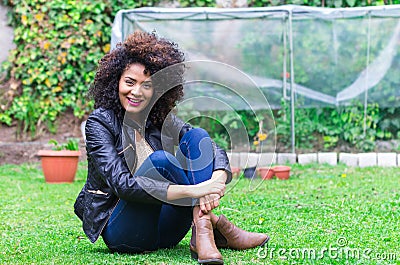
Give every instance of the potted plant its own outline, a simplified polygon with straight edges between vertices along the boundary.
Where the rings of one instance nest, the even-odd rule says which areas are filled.
[[[288,166],[275,166],[271,169],[273,170],[275,175],[278,179],[285,180],[289,179],[290,175],[290,169],[292,169]]]
[[[263,120],[260,120],[259,123],[259,130],[253,139],[253,144],[255,147],[256,152],[258,152],[258,153],[263,151],[263,142],[267,139],[268,135],[266,132],[263,132]]]
[[[274,176],[274,170],[270,167],[259,167],[261,168],[257,168],[258,173],[263,180],[268,180],[273,178]]]
[[[232,175],[232,177],[237,178],[235,177],[239,177],[241,170],[239,167],[231,167]]]
[[[79,140],[75,138],[70,138],[67,142],[63,144],[59,144],[56,140],[53,139],[48,142],[53,145],[52,150],[39,150],[38,154],[41,158],[42,169],[44,174],[45,180],[48,183],[70,183],[74,181],[79,159],[81,153],[79,150]]]
[[[265,140],[266,140],[268,136],[267,132],[263,132],[263,120],[259,120],[259,130],[253,139],[253,144],[255,147],[256,152],[260,152],[259,153],[263,151],[263,144]],[[263,180],[272,179],[274,175],[274,172],[271,167],[257,167],[257,172]]]

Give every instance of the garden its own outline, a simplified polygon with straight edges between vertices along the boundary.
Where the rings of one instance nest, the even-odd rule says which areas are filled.
[[[274,12],[273,16],[264,16],[259,20],[246,17],[225,23],[220,18],[213,20],[211,15],[201,25],[188,19],[151,20],[147,17],[137,26],[150,31],[157,25],[158,33],[170,35],[195,58],[199,51],[207,51],[199,56],[213,59],[236,67],[255,80],[268,102],[268,108],[202,109],[182,106],[182,117],[194,125],[205,128],[218,145],[234,152],[267,152],[286,153],[331,152],[336,153],[389,152],[398,154],[400,150],[400,77],[399,14],[373,14],[372,10],[344,19],[318,17],[313,20],[302,17],[289,28],[287,13]],[[14,42],[16,47],[1,67],[0,86],[0,189],[0,264],[195,264],[189,254],[190,232],[176,248],[137,255],[128,255],[109,252],[101,237],[94,245],[87,239],[73,210],[75,199],[86,180],[87,168],[81,124],[93,109],[93,102],[87,96],[88,87],[92,84],[98,60],[112,49],[111,27],[118,10],[161,5],[163,1],[88,1],[2,0],[10,8],[9,21],[14,28]],[[245,230],[268,233],[271,239],[265,247],[244,251],[221,250],[227,264],[400,264],[400,175],[399,167],[350,167],[339,162],[336,166],[325,164],[291,164],[290,179],[246,178],[241,171],[228,186],[226,194],[215,213],[227,215],[236,224]],[[46,182],[37,152],[43,147],[49,148],[51,142],[62,144],[72,138],[78,138],[71,148],[81,153],[76,174],[71,183],[51,184]],[[399,4],[398,0],[267,1],[255,0],[246,2],[249,8],[295,4],[304,6],[340,8],[365,7]],[[179,0],[180,7],[216,7],[220,2],[209,0]],[[221,89],[214,97],[224,103],[233,98]],[[342,96],[350,89],[358,90],[357,96]],[[209,86],[202,95],[220,88]],[[221,32],[229,32],[217,38],[207,38]],[[239,75],[226,75],[233,79]],[[255,30],[246,30],[251,25]],[[176,30],[177,22],[181,30]]]
[[[255,79],[267,97],[275,124],[272,134],[276,135],[277,152],[284,152],[292,149],[291,136],[296,134],[295,147],[298,152],[316,151],[386,151],[397,152],[399,148],[400,115],[398,106],[399,98],[399,50],[395,41],[398,35],[397,19],[388,11],[384,18],[378,9],[376,16],[367,17],[375,11],[371,10],[345,20],[331,15],[324,20],[317,17],[321,14],[308,13],[310,17],[317,16],[312,20],[305,20],[301,16],[293,26],[293,58],[290,59],[286,12],[280,13],[271,19],[241,19],[224,22],[218,20],[203,21],[196,34],[190,33],[193,21],[173,18],[163,22],[141,21],[139,27],[157,28],[158,33],[172,37],[194,60],[196,52],[203,52],[202,56],[236,66]],[[9,22],[14,28],[16,48],[11,52],[8,60],[2,64],[0,84],[0,119],[2,130],[11,130],[15,141],[30,141],[39,139],[46,134],[59,132],[66,120],[76,119],[73,128],[76,136],[77,128],[93,108],[93,103],[86,95],[87,89],[91,85],[98,60],[112,48],[111,27],[118,10],[160,5],[157,1],[94,1],[82,3],[71,1],[48,1],[37,0],[28,2],[20,1],[2,1],[10,7]],[[211,122],[198,119],[193,121],[195,125],[201,123],[207,130],[212,132],[217,142],[225,148],[233,148],[232,144],[226,138],[226,129],[238,130],[237,116],[219,111],[212,113],[202,113],[202,115],[219,118]],[[317,1],[304,3],[302,6],[343,7],[378,6],[398,2],[364,1]],[[241,120],[247,131],[250,142],[255,137],[259,121],[251,111],[237,110]],[[362,89],[364,84],[370,88],[367,97],[365,91],[350,99],[334,102],[329,101],[341,93],[343,88]],[[247,7],[276,6],[287,4],[301,4],[296,2],[251,1]],[[218,3],[211,1],[180,1],[181,6],[214,7]],[[292,77],[296,91],[292,106],[290,91]],[[177,22],[183,30],[181,36],[170,29],[176,28]],[[213,36],[206,46],[199,44],[208,36]],[[228,28],[231,33],[219,36],[215,34]],[[258,81],[258,77],[267,77],[274,82]],[[356,78],[365,75],[366,71],[372,74],[369,79]],[[135,26],[130,24],[124,30],[132,30]],[[265,28],[274,29],[264,35]],[[294,131],[291,126],[294,121],[296,125]],[[226,40],[221,46],[221,38]],[[381,31],[382,26],[389,30]],[[312,90],[300,90],[307,87]]]

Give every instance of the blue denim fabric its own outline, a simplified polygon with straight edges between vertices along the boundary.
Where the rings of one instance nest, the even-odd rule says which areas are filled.
[[[159,248],[168,248],[177,245],[183,238],[190,228],[192,221],[192,206],[181,206],[168,203],[154,204],[137,202],[133,203],[120,200],[113,212],[102,234],[104,241],[111,251],[133,253],[137,253],[155,250]],[[193,185],[210,179],[213,169],[213,148],[211,140],[208,134],[205,130],[199,128],[195,128],[186,133],[181,139],[176,156],[161,150],[156,151],[147,158],[134,175],[141,176],[145,176],[150,178],[160,174],[166,179],[176,184],[187,185]]]

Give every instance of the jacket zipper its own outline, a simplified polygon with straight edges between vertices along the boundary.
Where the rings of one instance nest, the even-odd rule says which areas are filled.
[[[88,190],[90,189],[86,190],[90,193],[95,194],[104,195],[108,195],[108,193],[106,193],[100,190]]]
[[[133,143],[129,143],[129,145],[119,152],[118,151],[118,155],[119,155],[125,152],[128,148],[132,148],[133,151],[136,152],[136,145],[135,147],[131,144]],[[134,164],[132,168],[133,169],[135,170],[137,165],[137,157],[135,156]],[[134,132],[135,132],[133,136],[134,137],[133,141],[134,139],[134,145],[136,142],[136,131],[134,128]],[[134,172],[132,171],[130,171],[133,176]]]

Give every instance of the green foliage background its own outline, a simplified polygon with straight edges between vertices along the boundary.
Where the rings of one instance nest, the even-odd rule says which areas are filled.
[[[9,90],[1,102],[3,111],[0,115],[0,121],[9,125],[15,120],[18,124],[22,133],[30,133],[34,137],[39,128],[45,127],[55,133],[54,122],[57,116],[68,109],[72,109],[75,116],[79,118],[92,109],[93,103],[87,100],[86,95],[88,88],[93,80],[98,60],[110,50],[110,33],[113,17],[120,8],[135,7],[153,5],[152,1],[123,1],[70,1],[59,0],[47,1],[43,0],[23,1],[16,0],[4,2],[13,8],[10,17],[10,22],[14,29],[14,41],[17,47],[10,54],[8,62],[3,64],[3,68],[6,72],[9,86]]]
[[[78,0],[74,1],[70,0],[33,0],[29,1],[17,0],[3,0],[3,4],[12,8],[9,17],[10,23],[14,28],[14,40],[16,47],[11,53],[7,62],[2,65],[2,70],[7,74],[2,82],[9,88],[4,95],[0,95],[0,122],[10,125],[14,122],[18,123],[20,133],[24,134],[29,133],[33,138],[41,129],[45,128],[52,132],[56,132],[55,120],[59,114],[71,109],[76,117],[81,118],[93,109],[93,102],[87,99],[86,94],[89,87],[93,81],[98,60],[110,50],[111,25],[116,12],[121,9],[158,5],[160,0],[123,1],[117,0],[94,0],[90,1]],[[329,7],[345,7],[392,4],[399,4],[400,0],[317,0],[313,1],[303,0],[252,0],[247,2],[250,7],[270,6],[290,4]],[[213,0],[179,0],[179,4],[183,7],[212,7],[218,4]],[[256,37],[247,41],[256,41]]]

